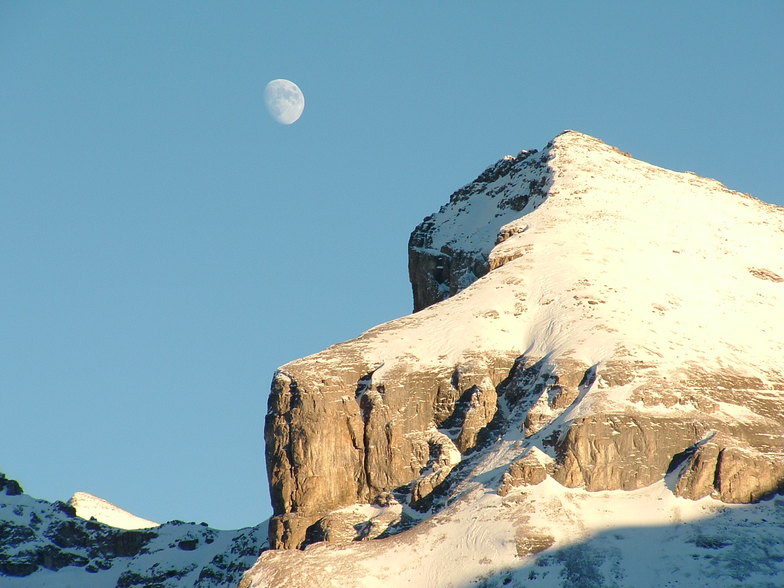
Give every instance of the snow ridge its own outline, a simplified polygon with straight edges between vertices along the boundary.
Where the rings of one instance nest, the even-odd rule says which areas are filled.
[[[0,586],[11,588],[104,588],[108,586],[123,588],[140,588],[144,587],[173,588],[189,587],[210,588],[236,586],[244,572],[267,546],[267,521],[255,527],[231,531],[214,530],[205,524],[172,521],[153,527],[127,529],[76,516],[76,507],[62,502],[51,503],[25,494],[18,483],[0,474]],[[92,511],[118,523],[135,525],[145,521],[86,493],[78,493],[75,499],[84,516]]]
[[[86,520],[94,519],[104,524],[117,528],[131,530],[158,527],[160,524],[137,516],[101,498],[85,492],[76,492],[68,502],[75,509],[76,515]]]

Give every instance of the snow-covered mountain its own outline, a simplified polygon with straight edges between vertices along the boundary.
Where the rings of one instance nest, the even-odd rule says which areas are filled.
[[[172,521],[161,525],[139,518],[99,498],[83,493],[77,493],[71,504],[36,499],[24,493],[19,483],[0,474],[0,586],[11,588],[142,588],[219,587],[236,586],[243,573],[266,547],[267,523],[234,531],[223,531],[201,524]],[[95,518],[81,518],[92,514]],[[110,520],[120,525],[109,525]]]
[[[76,516],[88,520],[92,518],[103,524],[117,528],[131,530],[157,527],[161,524],[134,515],[101,498],[85,492],[76,492],[67,503],[74,508]]]
[[[371,329],[358,338],[280,367],[274,378],[266,423],[267,460],[274,514],[270,522],[271,547],[245,576],[242,586],[544,586],[781,585],[784,581],[784,501],[773,497],[784,488],[784,210],[689,172],[677,173],[644,163],[594,138],[570,130],[542,149],[505,157],[451,197],[449,202],[415,229],[409,243],[415,313]]]
[[[568,130],[541,149],[505,157],[450,197],[449,202],[415,228],[408,244],[415,313],[370,329],[359,337],[282,366],[275,374],[264,429],[273,518],[255,528],[220,532],[202,524],[146,521],[89,494],[77,493],[69,504],[40,501],[24,494],[19,484],[0,475],[0,586],[158,587],[201,586],[281,587],[656,586],[784,586],[784,372],[784,210],[690,173],[659,169],[586,135]]]

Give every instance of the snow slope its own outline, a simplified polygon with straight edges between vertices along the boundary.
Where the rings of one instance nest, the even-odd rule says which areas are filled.
[[[86,520],[93,518],[99,522],[113,527],[130,530],[157,527],[158,523],[139,517],[120,508],[101,498],[85,492],[76,492],[69,501],[70,505],[75,508],[76,515]]]
[[[203,524],[172,521],[150,528],[122,529],[78,517],[73,506],[60,502],[52,503],[25,495],[15,483],[10,491],[0,483],[0,586],[11,588],[103,588],[115,586],[122,588],[141,587],[171,588],[192,587],[211,588],[236,586],[243,573],[266,547],[267,523],[262,523],[256,527],[230,531],[215,530]],[[135,525],[144,520],[116,508],[108,508],[105,501],[98,502],[88,495],[77,502],[87,503],[88,512],[98,512],[119,523]],[[8,482],[4,476],[0,476],[0,482]]]
[[[492,201],[523,188],[528,179],[501,177],[487,187],[482,196],[444,209],[435,215],[434,247],[445,241],[470,243],[470,248],[505,263],[456,296],[435,307],[372,329],[357,341],[370,363],[385,364],[373,377],[380,381],[398,360],[422,363],[456,362],[469,350],[496,350],[555,357],[568,354],[592,366],[622,351],[674,374],[684,367],[684,357],[708,369],[727,367],[780,382],[781,323],[775,320],[784,302],[784,209],[729,190],[716,181],[667,170],[630,158],[594,138],[570,131],[555,139],[550,162],[552,176],[545,203],[531,201],[524,211],[511,215],[506,210],[498,233],[512,235],[499,244],[487,229],[498,224]],[[770,374],[760,373],[759,366],[771,366]]]
[[[385,375],[399,367],[457,365],[465,355],[488,353],[545,357],[572,357],[589,366],[619,358],[654,364],[661,375],[680,380],[685,370],[695,366],[704,371],[725,370],[761,379],[769,387],[784,385],[781,309],[784,305],[784,209],[732,191],[716,181],[660,168],[631,158],[591,137],[568,131],[554,140],[550,152],[551,180],[544,203],[533,201],[512,220],[506,214],[498,232],[511,235],[500,244],[486,227],[498,225],[495,209],[488,202],[525,187],[525,175],[518,183],[504,176],[486,188],[480,198],[443,209],[435,215],[436,241],[466,242],[487,256],[492,267],[495,259],[505,262],[450,299],[422,311],[373,328],[338,347],[362,357],[368,366],[380,366],[373,374],[373,384],[383,384]],[[281,366],[282,373],[307,364],[308,369],[325,373],[340,366],[345,357],[330,350]],[[602,404],[630,405],[622,389],[601,397]],[[726,405],[720,410],[732,419],[744,414],[741,406]]]
[[[755,505],[728,505],[707,497],[698,501],[675,497],[663,482],[637,491],[590,492],[565,488],[550,478],[539,485],[516,490],[503,498],[478,483],[457,502],[406,532],[388,538],[343,545],[315,544],[303,551],[267,551],[246,578],[249,586],[308,588],[315,585],[347,588],[507,586],[511,587],[632,586],[638,588],[668,586],[780,586],[784,580],[784,499],[778,499]]]

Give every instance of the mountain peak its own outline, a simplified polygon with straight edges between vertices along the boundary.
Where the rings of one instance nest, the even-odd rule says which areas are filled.
[[[472,182],[454,192],[447,203],[436,213],[426,218],[412,233],[409,242],[409,271],[414,293],[414,311],[419,310],[455,294],[504,261],[498,254],[495,261],[490,260],[493,248],[513,235],[527,230],[522,219],[558,191],[551,190],[556,178],[572,178],[573,182],[584,183],[586,178],[579,177],[581,172],[589,172],[592,179],[595,173],[612,173],[613,167],[631,165],[630,155],[595,138],[576,131],[566,130],[552,140],[541,150],[522,150],[516,156],[508,155],[489,167]],[[510,242],[504,248],[509,254]]]
[[[137,516],[101,498],[85,492],[76,492],[68,502],[75,510],[77,516],[87,520],[93,518],[97,521],[113,527],[127,530],[151,528],[160,526],[160,524]]]
[[[135,516],[91,494],[77,492],[68,504],[37,499],[23,492],[18,482],[10,480],[0,473],[0,586],[17,588],[76,586],[83,588],[102,588],[107,586],[176,588],[183,586],[202,588],[219,588],[237,585],[243,572],[266,547],[267,522],[255,527],[231,531],[214,530],[205,524],[171,521],[161,525]]]
[[[759,210],[764,209],[781,219],[781,209],[728,189],[718,181],[700,177],[690,172],[674,172],[632,158],[630,154],[588,135],[574,131],[565,131],[549,142],[542,151],[525,150],[516,156],[507,156],[490,166],[471,183],[457,190],[439,211],[429,216],[412,232],[409,242],[409,273],[413,289],[415,312],[454,295],[491,270],[521,255],[520,241],[530,245],[529,238],[510,238],[527,232],[532,218],[551,217],[545,222],[552,231],[583,230],[589,220],[597,230],[620,230],[636,224],[661,227],[672,235],[684,235],[706,226],[719,238],[728,231],[722,218],[729,206],[735,213],[743,207]],[[617,228],[605,226],[611,218],[618,218]],[[546,199],[546,211],[534,212]]]
[[[370,329],[359,337],[282,366],[275,376],[264,430],[274,515],[269,526],[272,547],[297,548],[310,543],[395,535],[415,526],[413,536],[425,538],[435,526],[419,522],[475,516],[488,522],[502,516],[530,518],[532,502],[546,495],[565,502],[570,492],[643,492],[665,498],[661,521],[679,509],[682,499],[707,499],[712,504],[753,503],[784,490],[784,420],[779,409],[784,393],[784,323],[775,320],[784,304],[784,210],[731,190],[716,181],[651,165],[587,135],[568,130],[542,148],[504,157],[450,196],[448,202],[414,229],[409,242],[409,263],[416,313]],[[546,548],[583,531],[567,525],[569,532],[551,531]]]

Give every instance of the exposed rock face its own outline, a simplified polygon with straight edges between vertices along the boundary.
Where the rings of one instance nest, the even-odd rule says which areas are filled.
[[[452,194],[449,202],[437,214],[428,216],[412,233],[409,240],[409,274],[413,290],[415,312],[451,296],[462,290],[502,262],[498,256],[490,260],[492,248],[525,228],[503,226],[532,209],[545,200],[547,186],[551,179],[548,161],[551,155],[550,149],[542,153],[523,150],[516,156],[507,156],[484,171],[476,180]],[[494,214],[483,218],[476,218],[475,209],[486,206],[489,199],[492,203]]]
[[[687,498],[698,499],[708,496],[713,496],[730,503],[747,503],[754,502],[784,491],[784,462],[775,455],[766,454],[744,447],[732,446],[721,446],[721,442],[733,441],[721,438],[716,442],[708,442],[695,449],[677,483],[676,493]]]
[[[548,469],[546,465],[546,459],[543,460],[544,455],[535,448],[533,448],[527,454],[522,457],[511,462],[501,481],[498,491],[499,496],[506,496],[512,488],[522,486],[539,484],[545,480],[548,473]]]
[[[478,431],[490,422],[496,410],[495,388],[505,371],[496,366],[504,363],[503,357],[489,362],[473,357],[464,364],[410,373],[402,366],[390,371],[388,383],[374,384],[374,368],[363,361],[352,366],[350,356],[337,355],[330,358],[347,367],[339,379],[322,379],[319,372],[298,371],[299,365],[289,364],[276,373],[266,422],[267,464],[275,515],[270,522],[270,538],[276,546],[297,547],[305,544],[308,530],[330,510],[358,502],[370,503],[392,490],[411,484],[412,502],[421,501],[443,480],[461,459],[457,444],[465,451],[475,444]],[[437,429],[436,425],[453,426],[455,440]]]
[[[610,489],[634,490],[647,486],[664,477],[675,455],[705,435],[704,426],[678,419],[656,419],[615,414],[602,414],[574,420],[569,426],[564,437],[556,447],[559,463],[554,476],[556,480],[568,487],[582,487],[592,491]]]
[[[4,473],[0,473],[0,492],[2,492],[8,496],[13,496],[22,494],[23,490],[20,484],[16,480],[8,479]]]
[[[709,495],[731,503],[756,501],[780,490],[784,469],[784,419],[780,409],[784,386],[784,321],[773,320],[784,306],[784,211],[689,173],[676,173],[637,161],[594,138],[566,131],[541,150],[503,159],[455,194],[411,233],[409,266],[416,313],[369,330],[360,337],[281,367],[274,378],[265,431],[268,470],[274,511],[269,538],[274,548],[295,548],[332,537],[361,538],[342,529],[334,511],[389,495],[422,511],[437,511],[483,477],[480,455],[492,455],[493,483],[502,494],[541,480],[543,469],[562,486],[598,490],[638,490],[674,474],[674,492],[689,499]],[[534,449],[553,461],[540,468],[525,456]],[[411,524],[388,515],[389,529],[376,532],[390,534]],[[350,529],[366,525],[352,514]]]

